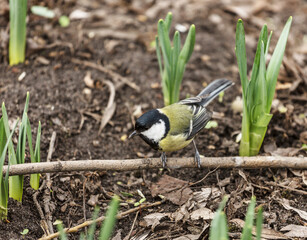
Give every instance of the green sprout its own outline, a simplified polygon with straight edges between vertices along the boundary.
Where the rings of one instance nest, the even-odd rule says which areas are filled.
[[[221,203],[220,204],[218,209],[215,214],[211,224],[209,238],[211,240],[225,240],[229,239],[228,234],[228,229],[226,216],[223,210],[227,202],[229,197],[225,195]]]
[[[10,29],[9,52],[9,59],[10,65],[14,65],[19,63],[23,63],[25,59],[26,34],[26,26],[27,4],[27,0],[11,0],[9,1],[10,11]]]
[[[10,132],[8,138],[5,131],[4,121],[2,116],[0,122],[0,220],[2,220],[7,219],[8,209],[7,211],[8,199],[8,185],[9,179],[8,181],[9,173],[9,169],[6,174],[6,175],[3,180],[3,172],[2,172],[6,154],[9,144],[11,144],[11,139],[17,125],[18,121],[17,120],[12,130],[12,132]]]
[[[179,101],[179,93],[182,80],[184,72],[186,65],[192,54],[194,48],[195,40],[195,26],[191,25],[185,42],[181,50],[180,34],[179,31],[176,31],[173,38],[173,47],[171,41],[169,35],[172,19],[172,13],[169,12],[164,20],[160,19],[158,23],[158,34],[156,37],[156,50],[162,82],[162,87],[164,98],[164,103],[166,106],[174,103]],[[162,64],[162,58],[163,56],[163,67]],[[163,53],[161,58],[161,51]]]
[[[29,93],[27,93],[27,97],[19,130],[18,142],[17,143],[16,152],[15,152],[13,143],[9,140],[8,147],[8,161],[10,165],[21,164],[25,162],[26,140],[28,140],[31,162],[40,162],[40,146],[41,128],[41,124],[39,123],[35,148],[33,152],[32,140],[31,127],[29,119],[27,114],[29,102]],[[14,199],[20,202],[22,201],[23,189],[24,175],[20,175],[16,176],[9,176],[9,196]],[[10,131],[7,112],[4,104],[2,104],[2,131],[5,132],[5,136],[7,139],[10,134]],[[39,174],[32,174],[30,180],[30,184],[32,188],[37,190],[39,186]],[[2,143],[2,137],[0,140]]]
[[[106,240],[110,239],[112,233],[116,223],[116,218],[119,206],[120,199],[116,194],[112,199],[112,200],[107,211],[105,219],[101,227],[100,232],[98,239],[101,240]],[[98,216],[99,210],[98,206],[97,208],[96,206],[92,218],[93,222],[90,226],[87,236],[86,237],[84,233],[81,233],[79,239],[82,240],[93,240],[94,238],[97,221],[96,220]],[[55,225],[57,225],[57,228],[60,234],[60,239],[63,240],[67,240],[67,236],[61,220],[56,220],[54,224]]]
[[[227,220],[224,212],[223,211],[228,199],[228,196],[225,196],[220,204],[219,208],[215,214],[211,224],[209,238],[211,240],[225,240],[229,239],[228,232]],[[253,196],[249,205],[247,211],[245,219],[245,223],[242,231],[241,240],[248,240],[252,239],[253,231],[254,223],[253,225],[254,220],[256,200],[255,196]],[[256,239],[259,240],[261,239],[262,225],[263,221],[262,208],[260,207],[257,214],[256,221]]]
[[[240,145],[240,156],[253,156],[258,154],[264,138],[269,123],[272,117],[270,113],[272,103],[274,96],[277,79],[282,61],[292,20],[290,16],[281,34],[267,68],[266,67],[266,60],[272,33],[272,31],[268,37],[267,25],[264,25],[260,33],[259,39],[256,52],[250,80],[248,80],[247,73],[246,53],[245,42],[245,35],[243,21],[239,18],[236,29],[236,53],[242,88],[243,109],[242,128],[242,137]]]

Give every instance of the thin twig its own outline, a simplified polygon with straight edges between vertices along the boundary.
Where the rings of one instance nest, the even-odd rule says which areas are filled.
[[[219,166],[217,167],[213,170],[208,172],[203,178],[193,183],[190,183],[189,186],[197,185],[198,184],[204,181],[207,177],[213,173],[218,169],[219,169]]]
[[[85,160],[63,161],[51,162],[31,163],[12,165],[10,167],[9,175],[23,175],[37,173],[44,173],[82,171],[105,171],[109,170],[116,171],[123,171],[161,168],[161,162],[160,158],[144,158],[142,159],[131,159],[109,160]],[[253,157],[209,157],[201,158],[201,168],[215,168],[219,166],[219,168],[245,168],[249,169],[270,168],[284,168],[303,169],[307,169],[307,157],[293,157],[271,156],[257,156]],[[194,162],[194,158],[168,158],[167,165],[168,168],[176,169],[181,168],[197,168]],[[3,166],[3,174],[6,174],[7,170],[7,166]]]
[[[287,189],[287,190],[295,192],[303,195],[307,195],[307,192],[302,190],[296,189],[288,186],[284,186],[284,185],[273,182],[266,182],[267,185],[269,185],[277,187],[281,187]]]
[[[146,204],[138,206],[140,207],[133,208],[121,213],[117,214],[116,218],[118,219],[122,219],[123,218],[131,213],[142,210],[143,209],[160,205],[165,201],[159,201],[151,204]],[[91,225],[91,224],[103,221],[105,218],[105,216],[102,216],[94,220],[90,220],[83,222],[83,223],[71,228],[65,228],[63,231],[66,233],[71,233],[76,232],[83,228]],[[52,239],[56,237],[60,236],[60,233],[58,232],[48,236],[40,238],[39,240],[47,240]]]
[[[113,80],[119,84],[117,84],[117,88],[118,88],[123,84],[125,84],[132,88],[138,92],[140,92],[140,87],[138,86],[129,79],[128,79],[109,69],[101,65],[88,61],[84,61],[74,58],[72,58],[71,61],[76,64],[84,65],[84,66],[92,68],[100,71],[109,75],[112,79]],[[119,81],[121,83],[118,83]]]
[[[86,187],[87,179],[84,175],[83,178],[84,178],[83,189],[83,213],[84,221],[88,220],[86,218],[86,209],[85,204],[86,206],[86,200],[85,202],[86,198],[85,195],[86,191]],[[85,227],[85,235],[87,235],[87,227]]]
[[[45,234],[49,235],[50,233],[48,228],[48,224],[47,223],[46,218],[40,205],[37,199],[37,197],[41,190],[45,187],[46,183],[45,179],[39,188],[38,191],[36,191],[33,195],[33,201],[39,213],[41,219],[42,229],[43,229]]]
[[[44,210],[46,215],[46,219],[48,226],[50,234],[52,234],[54,233],[52,221],[52,215],[49,206],[49,204],[51,200],[50,191],[52,183],[50,175],[51,174],[47,172],[46,175],[46,186],[47,186],[44,192],[43,200],[44,204]],[[54,146],[56,138],[56,133],[57,132],[53,131],[50,141],[50,143],[47,158],[47,163],[51,163],[49,162],[51,161],[54,148]]]
[[[128,236],[124,238],[128,240],[129,240],[135,225],[137,218],[139,214],[139,210],[136,214],[133,222],[130,230],[128,235],[126,235]]]

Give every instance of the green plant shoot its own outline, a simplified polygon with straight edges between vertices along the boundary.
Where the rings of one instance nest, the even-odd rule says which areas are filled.
[[[5,159],[7,150],[8,147],[11,142],[12,135],[13,135],[18,122],[17,120],[8,138],[6,138],[6,136],[3,118],[3,116],[0,120],[0,220],[2,220],[7,219],[7,215],[8,211],[7,212],[8,198],[8,180],[9,172],[8,170],[4,179],[3,178],[3,172],[2,172]]]
[[[229,239],[228,234],[228,230],[227,221],[224,211],[223,213],[223,208],[224,208],[229,197],[225,196],[218,209],[215,214],[211,224],[209,238],[211,240],[225,240]],[[241,240],[248,240],[252,239],[253,231],[254,223],[253,225],[254,219],[254,215],[256,202],[256,198],[253,196],[249,205],[248,208],[245,219],[245,223],[242,231]],[[256,221],[256,239],[259,240],[261,239],[262,224],[263,220],[262,212],[262,208],[261,207],[258,211]]]
[[[37,135],[35,149],[33,152],[32,138],[32,134],[31,127],[29,119],[27,119],[27,136],[30,154],[32,164],[33,163],[41,162],[40,161],[40,146],[41,128],[41,123],[39,120],[39,123],[37,131]],[[39,187],[40,174],[31,174],[30,179],[30,185],[33,189],[37,190]]]
[[[227,220],[224,212],[223,211],[224,208],[228,200],[228,196],[224,196],[223,200],[222,201],[219,206],[218,210],[217,210],[211,223],[210,231],[209,235],[209,239],[212,240],[225,240],[229,239],[228,235],[228,231]]]
[[[10,65],[14,65],[19,63],[23,63],[25,59],[26,34],[26,26],[27,4],[27,0],[11,0],[9,1],[10,11],[10,29],[9,52],[9,59]]]
[[[162,82],[162,87],[164,98],[164,103],[166,106],[174,103],[179,101],[179,96],[180,88],[182,80],[186,65],[191,56],[194,49],[195,39],[195,26],[191,25],[185,42],[181,50],[180,34],[179,31],[176,31],[173,38],[173,45],[171,42],[169,35],[172,19],[172,13],[169,12],[164,20],[160,19],[158,23],[158,34],[155,39],[156,43],[156,50]],[[162,57],[163,59],[163,65],[162,62]]]
[[[120,200],[118,196],[116,194],[112,199],[112,200],[106,214],[106,217],[104,221],[100,231],[99,240],[107,240],[110,238],[114,228],[116,221],[116,217],[119,205]]]
[[[266,60],[272,34],[272,31],[268,37],[267,25],[264,25],[260,33],[259,39],[255,56],[250,80],[248,80],[247,74],[247,70],[245,40],[245,35],[243,21],[239,18],[236,29],[236,49],[235,47],[242,88],[243,109],[242,128],[241,126],[242,137],[240,145],[240,156],[253,156],[258,154],[264,138],[269,123],[272,117],[270,113],[272,103],[274,96],[277,79],[282,61],[292,20],[290,16],[281,34],[267,68],[266,67]]]
[[[29,102],[29,93],[27,93],[27,96],[22,118],[21,123],[19,129],[19,133],[16,151],[16,154],[14,148],[12,141],[9,142],[8,148],[9,156],[8,160],[11,165],[24,163],[25,161],[26,140],[28,139],[29,148],[31,160],[33,162],[40,162],[40,146],[41,128],[41,124],[39,123],[35,148],[33,152],[32,139],[31,128],[29,120],[27,114]],[[22,174],[17,176],[9,176],[9,196],[14,199],[20,202],[22,201],[23,189],[23,184],[24,178]],[[3,128],[5,132],[6,137],[9,137],[10,132],[7,114],[4,103],[2,106],[2,116]],[[30,180],[30,184],[33,189],[38,189],[39,185],[39,174],[32,174]]]

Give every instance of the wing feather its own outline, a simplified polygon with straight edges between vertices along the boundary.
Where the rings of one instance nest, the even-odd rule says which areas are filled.
[[[202,98],[198,97],[192,97],[194,98],[189,98],[181,101],[178,103],[189,106],[191,112],[193,117],[190,121],[190,125],[189,129],[186,130],[185,134],[188,135],[187,140],[189,140],[193,138],[199,131],[203,129],[211,118],[212,114],[212,112],[208,110],[204,107],[199,104],[201,102]]]

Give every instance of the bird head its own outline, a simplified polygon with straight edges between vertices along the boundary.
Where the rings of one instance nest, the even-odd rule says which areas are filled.
[[[166,136],[168,132],[170,127],[168,117],[160,111],[156,109],[147,112],[137,119],[135,125],[135,130],[134,132],[130,134],[129,138],[132,138],[134,136],[139,135],[143,140],[152,142],[157,143]]]

